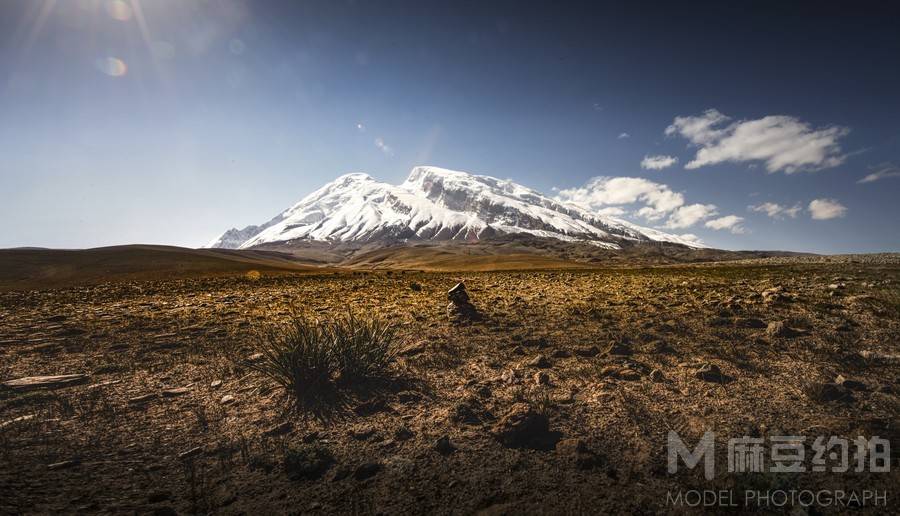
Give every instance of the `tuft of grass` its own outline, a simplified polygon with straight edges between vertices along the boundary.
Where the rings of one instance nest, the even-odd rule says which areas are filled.
[[[350,312],[345,316],[326,321],[308,319],[294,312],[286,325],[267,329],[261,335],[258,351],[262,355],[260,359],[246,365],[252,370],[270,379],[286,390],[298,408],[317,400],[336,386],[385,376],[395,355],[396,330],[394,325],[376,317],[359,318]]]
[[[341,382],[355,381],[382,376],[395,356],[393,344],[397,338],[395,325],[381,319],[373,317],[361,319],[349,312],[346,317],[334,320],[327,325],[332,342],[332,350],[339,378]]]

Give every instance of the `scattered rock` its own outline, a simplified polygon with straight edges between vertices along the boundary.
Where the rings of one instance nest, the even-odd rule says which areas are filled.
[[[821,402],[830,402],[834,401],[851,402],[853,401],[852,391],[842,385],[835,383],[827,382],[825,383],[817,383],[811,384],[807,391],[807,393],[811,399]]]
[[[369,426],[365,426],[355,430],[352,430],[350,433],[351,437],[357,440],[367,440],[375,435],[376,431],[373,427]]]
[[[511,448],[526,448],[542,450],[552,449],[558,441],[560,436],[558,432],[550,432],[549,427],[549,420],[545,415],[537,413],[527,403],[516,403],[510,409],[494,427],[493,434],[502,445]]]
[[[579,347],[574,349],[574,353],[579,356],[584,357],[594,357],[600,353],[600,349],[596,346],[592,345],[593,346],[587,346]]]
[[[627,381],[636,381],[640,380],[641,376],[638,372],[630,368],[622,368],[616,373],[616,377],[622,380]]]
[[[570,358],[573,354],[569,351],[564,349],[557,349],[552,355],[552,357],[558,359]]]
[[[451,442],[449,436],[445,435],[437,440],[434,444],[432,448],[437,452],[443,455],[449,455],[455,452],[456,448]]]
[[[397,441],[405,441],[410,439],[414,437],[414,433],[408,428],[404,426],[400,426],[394,433],[394,439]]]
[[[214,380],[210,383],[210,387],[214,389],[215,389],[219,388],[222,384],[222,380],[220,380],[216,379],[218,380]]]
[[[650,374],[649,376],[652,381],[658,383],[664,382],[666,379],[664,374],[658,369],[653,369]]]
[[[79,464],[79,460],[69,460],[47,465],[48,470],[55,470],[66,469],[75,466]]]
[[[800,330],[788,327],[784,321],[774,321],[769,323],[766,329],[766,334],[771,337],[791,338],[807,334],[807,332]]]
[[[543,355],[539,354],[529,361],[527,365],[531,367],[540,368],[548,368],[552,365],[550,361]]]
[[[737,318],[735,321],[736,326],[744,328],[759,329],[766,328],[767,324],[763,320],[756,318]]]
[[[223,405],[227,405],[233,403],[235,400],[234,396],[229,394],[230,395],[225,395],[220,399],[220,403]]]
[[[128,401],[129,404],[136,405],[141,405],[149,402],[158,398],[158,393],[150,393],[148,394],[131,398]]]
[[[182,387],[178,388],[174,388],[163,390],[161,394],[164,397],[175,397],[183,395],[189,393],[190,389],[186,387]]]
[[[607,354],[611,355],[622,356],[628,356],[633,354],[631,347],[623,343],[618,342],[611,345],[611,347],[607,350]]]
[[[723,373],[716,364],[703,364],[694,373],[695,377],[708,382],[718,383],[722,384],[729,383],[735,379]]]
[[[534,380],[537,385],[550,385],[550,378],[549,374],[543,371],[539,371],[534,374]]]
[[[0,423],[0,429],[14,424],[28,421],[32,420],[36,418],[36,414],[28,414],[30,415],[25,415],[17,417],[11,420]]]
[[[262,360],[264,357],[263,353],[254,353],[247,357],[247,362],[253,363]]]
[[[413,356],[421,353],[425,351],[427,347],[426,341],[418,341],[407,346],[401,349],[398,354],[402,356]]]
[[[202,447],[197,446],[181,453],[178,456],[179,459],[184,460],[190,459],[197,456],[201,454],[203,450]]]
[[[469,297],[466,291],[464,283],[460,282],[448,291],[448,295],[449,303],[447,307],[448,318],[451,322],[462,323],[480,320],[482,316],[475,306],[469,301]]]
[[[2,385],[10,389],[22,391],[41,389],[55,389],[80,384],[88,381],[89,376],[85,374],[69,374],[67,375],[37,376],[20,378],[3,382]]]
[[[838,375],[833,382],[844,387],[852,391],[865,391],[869,390],[866,384],[862,382],[855,380],[851,380],[846,378],[842,375]]]

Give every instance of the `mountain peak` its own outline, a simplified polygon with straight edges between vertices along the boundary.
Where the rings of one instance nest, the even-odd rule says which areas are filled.
[[[680,237],[594,214],[588,211],[565,205],[512,181],[431,166],[418,166],[413,168],[405,182],[398,186],[380,182],[363,173],[345,174],[312,193],[265,224],[227,232],[209,247],[250,247],[307,241],[332,243],[341,242],[392,242],[414,240],[476,240],[502,234],[523,234],[574,242],[587,242],[600,247],[615,249],[626,244],[653,241],[665,241],[698,247]]]

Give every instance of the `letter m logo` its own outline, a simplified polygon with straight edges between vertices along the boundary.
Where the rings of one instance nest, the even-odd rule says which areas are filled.
[[[691,452],[676,432],[670,430],[668,433],[667,443],[668,457],[668,473],[673,474],[678,472],[678,458],[680,457],[686,466],[690,469],[695,468],[703,459],[704,463],[704,475],[707,480],[711,480],[714,475],[714,459],[715,437],[714,432],[709,431],[705,432],[693,451]]]

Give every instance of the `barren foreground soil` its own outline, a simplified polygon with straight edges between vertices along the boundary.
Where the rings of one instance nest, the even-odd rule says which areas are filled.
[[[0,389],[0,513],[447,513],[523,514],[542,513],[652,513],[668,510],[666,492],[689,489],[880,489],[889,492],[888,507],[866,511],[897,512],[900,508],[900,266],[851,263],[732,265],[548,272],[291,274],[125,282],[45,291],[0,292],[0,382],[30,376],[83,374],[81,381],[39,389]],[[284,392],[246,366],[254,359],[258,331],[287,319],[290,305],[310,316],[324,318],[347,311],[396,321],[402,338],[388,379],[343,390],[327,403],[299,414],[287,412]],[[730,437],[784,435],[813,436],[880,436],[893,442],[893,471],[886,473],[727,474],[725,453],[717,454],[716,478],[707,482],[697,470],[670,475],[666,470],[666,435],[673,429],[691,446],[709,429],[715,432],[719,450]],[[462,279],[483,320],[458,326],[447,319],[447,290]],[[847,507],[806,508],[808,513],[844,513]],[[550,427],[515,425],[530,417]]]

